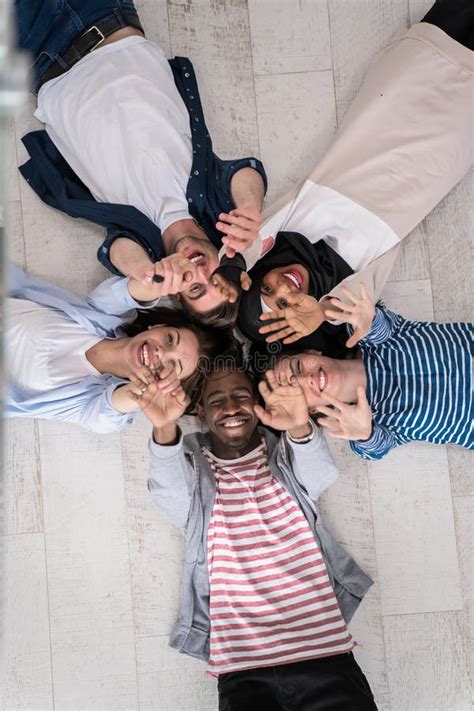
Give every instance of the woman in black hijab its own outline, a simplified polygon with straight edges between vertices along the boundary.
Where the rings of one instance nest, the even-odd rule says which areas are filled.
[[[294,305],[297,312],[299,303],[304,302],[303,295],[308,295],[318,300],[353,272],[349,265],[330,247],[322,240],[312,244],[305,236],[295,232],[279,232],[271,251],[256,263],[249,273],[253,283],[248,291],[243,292],[239,310],[238,325],[243,335],[259,346],[278,342],[282,348],[298,340],[298,347],[316,349],[331,357],[345,357],[351,352],[346,348],[347,332],[345,325],[333,325],[327,322],[321,309],[320,322],[313,332],[302,338],[293,334],[291,327],[276,320],[261,320],[262,313],[283,310]],[[314,319],[314,303],[310,309]],[[304,304],[302,304],[302,316],[304,319]]]

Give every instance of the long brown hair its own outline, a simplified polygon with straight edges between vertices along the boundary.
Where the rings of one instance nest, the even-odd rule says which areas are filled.
[[[137,317],[133,322],[123,325],[122,329],[125,335],[132,337],[144,332],[153,327],[164,325],[179,329],[188,329],[196,336],[198,343],[198,353],[199,359],[197,368],[193,373],[182,381],[183,387],[191,400],[186,412],[192,411],[201,392],[202,382],[206,372],[212,369],[214,361],[223,354],[233,350],[235,339],[230,329],[220,329],[207,326],[205,328],[190,319],[183,310],[159,306],[148,310],[138,310]]]

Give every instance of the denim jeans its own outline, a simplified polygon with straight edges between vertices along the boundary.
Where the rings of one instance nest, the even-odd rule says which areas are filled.
[[[116,13],[131,13],[138,15],[133,2],[122,0],[16,0],[15,4],[17,39],[18,46],[31,53],[33,62],[33,85],[36,86],[39,80],[54,62],[62,63],[60,56],[71,44],[74,40],[98,22]]]

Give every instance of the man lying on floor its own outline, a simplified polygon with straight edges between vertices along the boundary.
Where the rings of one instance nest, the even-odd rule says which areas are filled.
[[[191,62],[180,56],[168,62],[160,45],[146,39],[133,2],[120,0],[70,0],[66,3],[38,0],[15,0],[19,45],[32,54],[34,87],[38,94],[36,117],[45,124],[46,131],[31,132],[23,140],[31,157],[20,171],[44,202],[74,217],[85,218],[107,228],[107,237],[98,252],[98,259],[113,273],[141,281],[164,275],[163,268],[174,275],[173,294],[179,294],[182,305],[210,325],[227,326],[235,320],[237,304],[229,304],[224,293],[211,282],[211,275],[219,264],[218,249],[224,245],[229,255],[248,247],[257,238],[266,180],[262,164],[254,158],[221,161],[213,152]],[[227,213],[227,225],[219,222],[219,213]]]
[[[149,489],[161,513],[187,536],[180,614],[169,643],[179,651],[208,662],[208,672],[218,678],[219,708],[225,711],[299,709],[346,711],[377,709],[369,686],[352,653],[355,643],[346,626],[372,582],[324,528],[313,502],[336,479],[337,471],[321,431],[312,424],[303,392],[295,378],[278,382],[271,371],[259,386],[266,408],[259,406],[254,382],[244,370],[233,363],[211,372],[206,379],[198,410],[210,433],[183,436],[177,424],[188,402],[182,388],[164,397],[152,383],[138,400],[153,426],[149,480]],[[279,439],[266,428],[257,426],[259,420],[282,433]]]
[[[361,357],[347,360],[329,358],[314,350],[301,350],[294,355],[282,358],[276,367],[277,378],[296,376],[305,394],[310,412],[325,415],[317,421],[333,436],[350,440],[351,449],[365,459],[380,459],[394,447],[415,440],[443,444],[456,444],[472,450],[474,446],[472,369],[474,327],[469,323],[440,323],[411,321],[384,308],[375,307],[363,283],[361,283],[361,295],[357,296],[350,289],[343,287],[345,300],[331,299],[328,315],[346,322],[351,333],[346,345],[354,346],[358,343]],[[313,323],[317,323],[319,307],[316,301],[307,295],[301,300],[305,313],[304,322],[292,309],[264,314],[261,318],[281,317],[267,329],[291,329],[293,339],[311,329],[311,302],[314,310]]]

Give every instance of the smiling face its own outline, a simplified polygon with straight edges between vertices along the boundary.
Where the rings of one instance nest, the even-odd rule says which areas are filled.
[[[287,297],[290,295],[294,295],[303,293],[308,295],[309,289],[309,274],[307,269],[303,265],[297,264],[292,264],[287,266],[276,268],[268,272],[263,278],[260,289],[261,296],[267,306],[274,310],[287,308],[288,304]]]
[[[210,374],[206,380],[198,410],[199,417],[207,423],[211,434],[214,454],[222,459],[232,459],[242,456],[252,450],[259,442],[259,436],[256,428],[258,419],[254,411],[255,397],[251,381],[243,371],[223,369]]]
[[[323,356],[318,351],[305,351],[298,355],[281,358],[276,367],[275,371],[278,379],[279,374],[284,373],[289,377],[295,375],[304,392],[309,410],[312,414],[316,411],[316,407],[321,404],[326,404],[321,397],[322,392],[339,398],[344,381],[344,372],[341,366],[341,361]]]
[[[175,245],[174,252],[181,254],[194,263],[196,267],[196,278],[184,286],[179,296],[196,312],[201,313],[206,312],[222,304],[225,300],[220,294],[210,280],[212,274],[219,265],[218,251],[209,240],[191,236],[179,238]]]
[[[189,329],[172,327],[164,325],[159,325],[130,338],[125,351],[126,365],[133,371],[140,365],[157,368],[161,366],[168,367],[172,366],[175,370],[179,379],[182,380],[190,376],[197,368],[199,355],[198,351],[199,345],[196,335]]]

